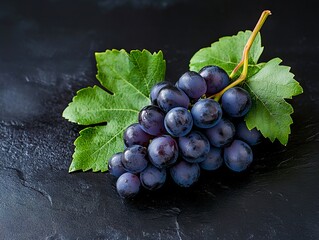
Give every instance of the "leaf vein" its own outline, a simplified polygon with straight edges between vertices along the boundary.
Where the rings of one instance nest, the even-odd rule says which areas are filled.
[[[98,153],[97,158],[98,160],[100,157],[101,151],[99,151],[111,142],[119,135],[127,128],[125,127],[123,127],[123,128],[106,142],[100,147],[91,154],[92,156],[96,154],[97,153]]]
[[[155,69],[157,70],[154,70],[152,76],[151,75],[150,79],[154,79],[155,74],[157,74],[159,68],[160,62],[160,60],[158,60],[156,61],[156,65]],[[151,90],[151,88],[148,88],[148,92],[152,91]]]
[[[136,90],[136,92],[143,96],[143,97],[148,99],[148,97],[144,95],[141,91],[132,84],[124,77],[116,71],[113,67],[109,66],[110,67],[110,71],[111,70],[116,74],[125,82],[134,89]]]
[[[251,87],[250,88],[249,84],[246,83],[246,86],[250,89],[251,93],[253,93],[257,100],[260,101],[270,115],[273,116],[272,112],[270,110],[267,106],[261,99],[257,93],[253,91]]]
[[[99,112],[115,111],[131,112],[138,113],[139,111],[132,109],[123,109],[125,108],[121,109],[117,109],[113,108],[108,109],[104,108],[105,109],[95,110],[91,110],[85,111],[86,113]]]
[[[138,70],[142,76],[143,79],[146,85],[147,91],[149,91],[149,84],[147,80],[146,75],[143,73],[141,65],[140,65],[138,60],[136,56],[135,58],[135,55],[132,55],[132,57],[133,57],[138,69]],[[143,95],[145,96],[144,93]]]

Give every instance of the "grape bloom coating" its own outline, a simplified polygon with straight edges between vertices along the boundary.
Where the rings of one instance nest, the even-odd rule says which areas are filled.
[[[253,163],[253,152],[252,147],[262,142],[263,138],[260,132],[256,129],[249,130],[242,119],[248,113],[252,106],[251,97],[246,90],[238,86],[230,88],[223,94],[220,102],[209,97],[217,93],[229,85],[230,79],[225,70],[217,66],[211,65],[202,68],[199,72],[187,71],[174,83],[163,81],[156,84],[150,90],[150,105],[144,106],[140,111],[135,122],[126,128],[123,135],[123,140],[125,147],[122,152],[115,153],[109,160],[108,165],[110,174],[116,179],[116,190],[121,198],[134,198],[143,188],[147,191],[155,191],[163,187],[170,179],[177,185],[183,188],[192,187],[199,179],[202,171],[213,172],[224,166],[230,171],[237,172],[243,172]]]

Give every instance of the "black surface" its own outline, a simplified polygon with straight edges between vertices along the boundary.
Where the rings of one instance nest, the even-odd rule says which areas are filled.
[[[23,239],[235,239],[319,239],[319,143],[319,136],[319,88],[318,73],[319,40],[317,10],[310,2],[274,1],[270,4],[265,1],[124,1],[98,0],[63,1],[59,0],[35,1],[1,0],[0,5],[0,239],[10,240]],[[266,143],[256,149],[256,159],[249,172],[240,177],[224,171],[211,175],[205,175],[193,188],[184,190],[170,184],[157,193],[142,192],[133,202],[122,201],[115,191],[113,178],[107,173],[80,172],[69,174],[68,170],[74,148],[73,144],[81,127],[68,122],[61,117],[62,112],[79,88],[96,84],[95,76],[96,72],[94,53],[114,48],[127,50],[144,48],[153,51],[163,50],[167,65],[167,80],[174,81],[188,68],[189,59],[198,49],[208,46],[222,36],[235,34],[239,31],[253,28],[261,12],[268,8],[274,14],[268,18],[261,32],[264,50],[261,60],[267,61],[274,57],[280,57],[285,65],[292,66],[291,70],[304,89],[304,93],[290,101],[294,107],[292,133],[287,146]]]

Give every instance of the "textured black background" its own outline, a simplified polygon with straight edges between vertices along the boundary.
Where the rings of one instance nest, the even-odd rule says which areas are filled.
[[[90,0],[68,1],[57,0],[41,1],[1,0],[0,5],[0,239],[10,240],[33,239],[183,239],[319,239],[319,163],[318,96],[319,42],[317,9],[308,1],[272,1],[202,1],[132,1]],[[261,31],[264,50],[261,60],[267,61],[274,57],[280,57],[285,65],[291,66],[291,70],[304,89],[304,93],[289,101],[294,107],[292,133],[287,146],[266,143],[255,149],[255,161],[249,172],[238,176],[222,169],[214,174],[204,174],[196,185],[189,189],[181,189],[170,183],[156,193],[143,192],[133,201],[124,201],[119,198],[114,187],[114,179],[107,173],[78,172],[69,174],[68,170],[74,149],[73,143],[81,127],[66,121],[60,115],[79,88],[97,85],[94,53],[110,49],[147,49],[153,51],[163,50],[167,65],[167,80],[174,81],[188,69],[189,58],[199,49],[208,46],[222,36],[233,35],[239,31],[253,28],[261,12],[269,8],[273,14],[269,17]]]

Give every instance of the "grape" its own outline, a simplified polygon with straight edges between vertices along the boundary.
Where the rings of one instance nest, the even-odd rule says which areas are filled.
[[[147,167],[148,161],[146,157],[147,157],[147,148],[144,147],[139,145],[134,145],[125,149],[123,153],[122,163],[125,169],[129,172],[134,173],[138,173],[142,171]]]
[[[222,151],[221,148],[218,148],[211,146],[209,151],[204,161],[200,162],[199,165],[202,169],[209,171],[215,170],[221,167],[223,163]]]
[[[151,88],[150,95],[150,99],[152,103],[152,104],[157,105],[157,99],[159,91],[164,87],[173,85],[173,84],[167,81],[164,81],[160,82],[152,86],[154,87]]]
[[[247,168],[251,163],[253,159],[253,153],[251,147],[246,143],[240,140],[234,140],[231,145],[225,148],[224,151],[224,160],[227,167],[232,170],[236,172],[241,172],[247,169]]]
[[[180,107],[175,107],[170,110],[166,115],[164,119],[164,125],[166,129],[166,130],[171,136],[176,137],[184,136],[190,132],[193,126],[193,119],[191,114],[186,108]]]
[[[228,144],[232,141],[235,134],[235,127],[233,123],[229,120],[225,118],[222,118],[215,126],[211,128],[205,129],[205,134],[209,140],[212,145],[216,147],[223,147]]]
[[[156,167],[151,164],[149,164],[149,166],[140,173],[140,180],[143,187],[149,190],[156,190],[162,187],[164,184],[166,180],[166,169],[162,168],[163,169],[160,169]]]
[[[236,138],[243,140],[251,146],[257,145],[258,144],[262,142],[263,137],[260,131],[259,131],[255,128],[254,128],[250,130],[247,127],[245,122],[243,121],[239,123],[238,123],[236,127]]]
[[[212,99],[202,99],[200,100],[194,104],[191,110],[192,118],[193,116],[194,125],[200,128],[210,128],[217,124],[221,118],[222,116],[222,111],[221,107],[219,103]]]
[[[144,131],[139,123],[134,123],[132,124],[126,128],[123,134],[123,137],[126,148],[127,147],[134,145],[141,145],[145,147],[147,147],[152,136],[147,133]]]
[[[108,169],[110,174],[118,178],[121,175],[125,172],[126,172],[122,163],[123,154],[122,152],[118,152],[118,153],[113,154],[109,160],[108,161]]]
[[[198,164],[199,163],[190,163],[182,160],[170,168],[170,174],[172,178],[176,184],[182,187],[189,187],[199,180],[200,172],[200,168]]]
[[[238,86],[228,89],[222,96],[219,103],[211,97],[229,85],[230,79],[226,72],[218,66],[210,65],[202,68],[199,72],[187,71],[174,83],[163,81],[152,86],[150,93],[150,98],[152,105],[146,105],[139,111],[138,122],[133,123],[126,128],[123,134],[123,139],[126,149],[111,156],[108,162],[108,168],[111,174],[117,178],[116,187],[118,194],[123,198],[132,198],[143,188],[152,191],[159,189],[166,183],[168,174],[179,187],[189,187],[198,181],[202,171],[214,171],[218,169],[225,163],[226,167],[235,172],[245,171],[253,161],[253,154],[251,146],[260,143],[263,137],[257,129],[248,130],[243,117],[250,111],[252,104],[252,99],[246,90]]]
[[[204,161],[210,149],[210,145],[208,139],[201,132],[197,131],[191,131],[188,135],[179,138],[178,142],[180,151],[183,159],[191,163]]]
[[[141,183],[140,182],[139,178],[137,175],[127,172],[125,173],[124,173],[117,179],[116,184],[116,188],[119,195],[123,198],[131,198],[135,196],[139,192]]]
[[[209,96],[213,95],[219,92],[226,87],[230,83],[230,79],[227,73],[221,68],[217,66],[211,65],[210,66],[206,66],[202,68],[199,72],[199,74],[203,77],[206,82],[207,88],[206,95]]]
[[[148,147],[148,153],[149,159],[153,165],[159,168],[163,168],[168,167],[175,163],[178,157],[178,146],[176,142],[171,136],[167,135],[162,135],[162,136],[154,138],[151,142]]]
[[[221,104],[223,109],[229,116],[234,117],[241,117],[248,113],[252,105],[252,103],[251,98],[248,92],[244,89],[240,87],[235,87],[228,89],[222,96],[221,100]]]
[[[194,99],[200,98],[200,97],[206,93],[207,87],[205,80],[196,72],[192,71],[188,71],[182,75],[176,83],[177,87],[183,90],[189,98]]]
[[[164,120],[165,114],[158,106],[152,105],[148,105],[141,109],[139,113],[138,118],[139,123],[141,126],[142,130],[151,135],[156,136],[166,133],[164,125]]]
[[[188,108],[190,101],[189,97],[185,94],[185,92],[173,85],[174,86],[167,86],[162,88],[159,92],[157,99],[157,103],[160,108],[165,112],[167,112],[173,108],[176,107],[181,107]]]

